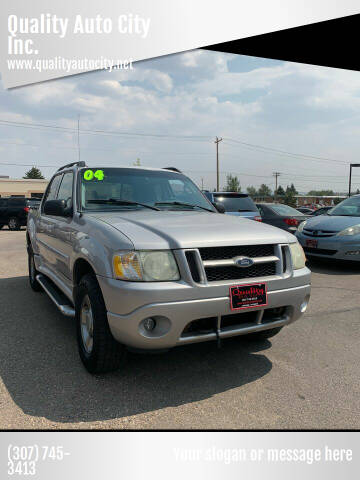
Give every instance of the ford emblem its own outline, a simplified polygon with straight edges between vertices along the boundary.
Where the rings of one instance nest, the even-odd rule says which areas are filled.
[[[245,267],[249,267],[253,265],[254,263],[254,262],[251,258],[245,257],[237,257],[239,258],[235,259],[235,264],[236,266],[244,268]]]

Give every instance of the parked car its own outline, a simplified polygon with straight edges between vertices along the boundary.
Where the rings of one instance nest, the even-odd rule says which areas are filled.
[[[273,227],[245,219],[241,223],[231,215],[220,214],[189,178],[180,173],[163,169],[86,167],[83,161],[60,168],[51,180],[38,210],[32,210],[28,218],[27,243],[30,286],[35,291],[44,290],[63,314],[75,317],[80,357],[89,372],[101,372],[114,370],[123,364],[127,347],[146,350],[158,350],[199,342],[249,334],[262,338],[272,337],[285,326],[300,318],[307,308],[310,295],[310,270],[306,267],[303,250],[294,236]]]
[[[212,203],[223,205],[226,214],[243,217],[258,221],[261,221],[261,217],[259,212],[255,204],[249,195],[244,193],[230,192],[213,192],[203,191],[204,194],[210,201]]]
[[[321,207],[316,210],[315,211],[311,213],[311,216],[315,216],[327,214],[333,207],[331,206],[324,206],[326,207]]]
[[[40,200],[36,199],[30,199],[22,197],[13,197],[9,198],[0,198],[0,229],[6,224],[10,230],[20,230],[21,226],[25,226],[27,222],[27,216],[30,208],[35,208],[40,205]]]
[[[300,223],[306,220],[307,216],[299,212],[295,209],[289,206],[284,204],[272,203],[258,203],[257,206],[261,215],[263,222],[277,227],[287,231],[291,233],[295,233]]]
[[[311,208],[307,207],[297,207],[296,210],[306,215],[311,215],[313,214],[315,210]]]
[[[360,195],[356,195],[343,201],[328,211],[326,215],[322,215],[311,217],[299,226],[296,236],[303,247],[306,254],[308,256],[345,260],[351,260],[360,261]]]

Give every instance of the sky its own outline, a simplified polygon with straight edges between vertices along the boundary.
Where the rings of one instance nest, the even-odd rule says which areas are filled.
[[[0,87],[0,174],[20,179],[32,165],[38,166],[46,178],[50,178],[58,166],[78,160],[77,123],[80,118],[80,158],[90,166],[130,166],[138,159],[146,167],[177,167],[192,178],[201,188],[212,189],[216,186],[216,163],[215,136],[223,138],[219,145],[220,187],[225,186],[227,174],[238,175],[243,192],[249,186],[259,187],[263,182],[274,189],[273,171],[280,171],[279,184],[284,187],[293,182],[299,192],[305,193],[312,189],[331,189],[336,192],[347,191],[349,163],[360,162],[360,72],[349,71],[203,50],[195,50],[135,63],[133,70],[103,71],[88,73],[10,90]],[[5,123],[10,121],[64,127],[68,130],[35,126],[31,128]],[[354,176],[353,188],[360,188],[360,172]]]

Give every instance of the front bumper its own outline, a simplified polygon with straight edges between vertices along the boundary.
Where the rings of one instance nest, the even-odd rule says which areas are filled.
[[[358,234],[352,238],[350,237],[337,236],[335,235],[331,237],[311,237],[297,232],[296,236],[299,242],[304,248],[306,256],[313,257],[343,260],[360,261],[360,239]],[[309,250],[306,243],[308,239],[317,240],[317,247],[313,249]]]
[[[160,291],[156,290],[157,285],[153,284],[152,301],[146,303],[151,285],[147,284],[137,285],[133,284],[129,287],[137,289],[138,297],[141,296],[141,287],[143,287],[142,304],[130,311],[126,311],[127,297],[131,304],[133,293],[118,287],[116,302],[112,289],[116,281],[102,277],[98,277],[108,311],[108,320],[111,331],[115,339],[121,343],[138,349],[165,349],[184,344],[200,342],[250,333],[282,326],[289,324],[301,317],[303,304],[310,299],[310,271],[305,268],[296,272],[297,277],[287,278],[288,287],[296,282],[301,284],[287,289],[281,281],[282,288],[278,290],[273,288],[278,282],[268,281],[268,305],[264,307],[259,307],[246,310],[232,311],[230,307],[229,290],[228,285],[217,286],[216,291],[222,295],[206,298],[184,299],[173,301],[176,296],[189,297],[191,293],[196,296],[197,289],[191,288],[183,290],[186,286],[179,284],[177,291],[174,281],[172,295],[167,295],[171,285],[165,284]],[[190,322],[216,317],[218,328],[206,333],[185,333],[184,330]],[[270,320],[261,320],[262,312],[282,308],[280,316],[275,316]],[[150,317],[156,319],[156,328],[148,333],[143,326],[143,320]],[[237,315],[239,323],[233,322],[231,326],[222,326],[222,316]],[[251,311],[255,313],[252,321],[242,321],[240,316]],[[170,297],[172,301],[166,301],[163,295]],[[112,306],[117,312],[111,311],[107,305]],[[202,298],[205,293],[202,288]],[[156,300],[162,297],[162,302]],[[258,280],[251,283],[259,283]]]

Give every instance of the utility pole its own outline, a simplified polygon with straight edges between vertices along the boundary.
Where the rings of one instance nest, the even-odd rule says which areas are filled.
[[[201,178],[201,190],[205,189],[204,188],[204,180],[205,179]]]
[[[360,164],[350,164],[349,181],[349,191],[348,195],[350,198],[351,194],[351,189],[352,173],[352,168],[356,167],[360,167]]]
[[[214,143],[216,144],[216,162],[217,180],[217,191],[219,191],[219,159],[218,144],[224,139],[216,137],[216,139]]]
[[[276,202],[277,197],[278,181],[278,177],[282,174],[279,172],[273,172],[273,176],[275,177],[275,184],[274,199]]]
[[[80,161],[80,115],[78,115],[77,130],[77,136],[78,152],[78,161]]]

